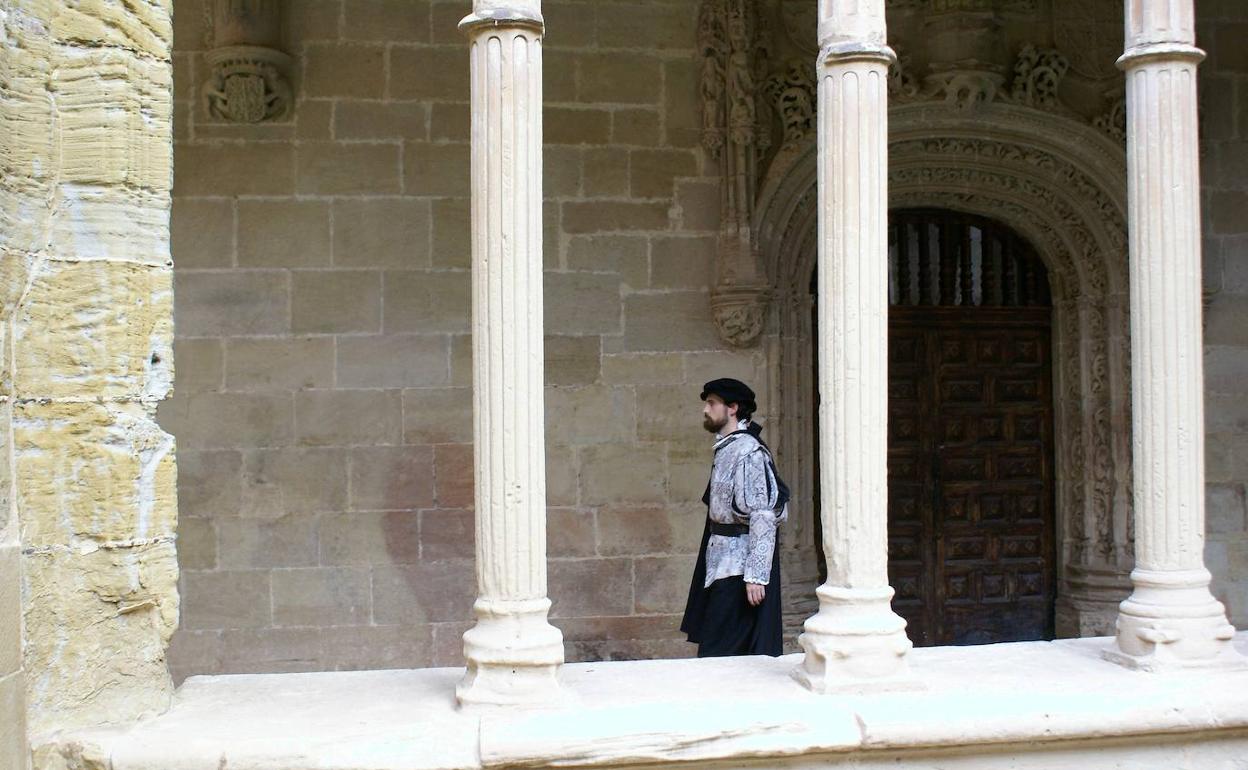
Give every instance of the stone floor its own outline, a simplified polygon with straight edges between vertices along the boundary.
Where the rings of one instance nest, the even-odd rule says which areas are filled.
[[[567,701],[545,710],[492,710],[464,713],[454,708],[453,689],[463,670],[449,669],[194,677],[185,682],[170,712],[125,730],[84,736],[112,758],[112,770],[407,770],[520,766],[579,766],[689,762],[793,764],[804,755],[832,760],[908,751],[1043,745],[1057,748],[1106,739],[1133,747],[1188,740],[1170,767],[1214,767],[1191,754],[1190,741],[1219,743],[1222,756],[1239,756],[1216,765],[1241,768],[1248,734],[1248,667],[1155,675],[1128,670],[1100,659],[1111,640],[1105,638],[915,650],[911,657],[912,679],[907,689],[819,696],[805,691],[789,676],[800,657],[646,661],[574,664],[562,669]],[[1247,631],[1236,638],[1237,648],[1248,654]],[[1158,766],[1140,762],[1092,766]],[[1010,763],[1009,767],[1050,767],[1042,764]]]

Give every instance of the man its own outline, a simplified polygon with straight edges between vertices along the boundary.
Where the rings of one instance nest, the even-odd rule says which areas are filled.
[[[788,491],[776,473],[770,452],[759,436],[763,428],[751,419],[757,407],[753,390],[739,380],[724,378],[707,382],[702,391],[704,427],[716,436],[711,474],[703,500],[708,507],[708,515],[681,629],[698,648],[698,657],[758,654],[777,656],[783,651],[777,528],[787,517]]]

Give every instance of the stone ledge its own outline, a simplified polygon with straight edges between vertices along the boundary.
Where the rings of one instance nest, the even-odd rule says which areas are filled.
[[[985,753],[1011,745],[1029,753],[1115,739],[1118,751],[1185,741],[1225,753],[1248,745],[1248,669],[1157,674],[1136,673],[1099,659],[1110,638],[1090,639],[914,650],[910,663],[919,691],[818,696],[804,690],[789,676],[800,656],[569,664],[561,672],[568,700],[546,710],[457,712],[452,695],[462,670],[448,669],[193,677],[178,691],[172,711],[127,729],[74,736],[72,740],[95,744],[116,770],[260,770],[448,770],[452,768],[590,766],[683,762],[793,762],[804,755],[863,759],[912,751],[952,750]],[[1240,651],[1248,651],[1248,632],[1236,639]]]

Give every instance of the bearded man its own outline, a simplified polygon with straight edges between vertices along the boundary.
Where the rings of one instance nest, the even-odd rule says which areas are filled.
[[[780,594],[780,574],[777,543],[778,527],[787,517],[788,490],[778,476],[771,453],[760,437],[762,427],[751,419],[757,408],[754,391],[737,379],[723,378],[706,383],[702,392],[704,428],[715,435],[711,473],[703,499],[708,513],[681,629],[698,647],[698,657],[762,654],[774,656],[782,654],[782,624]]]

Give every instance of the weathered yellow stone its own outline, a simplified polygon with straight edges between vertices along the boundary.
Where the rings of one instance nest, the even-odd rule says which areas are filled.
[[[0,674],[0,767],[20,770],[26,766],[27,759],[26,736],[26,717],[24,705],[24,678],[22,672],[15,672],[5,676]]]
[[[5,138],[0,144],[0,236],[0,246],[21,251],[34,251],[40,247],[44,238],[43,230],[50,215],[47,200],[56,169],[53,160],[53,138],[50,131],[52,103],[48,97],[46,85],[49,65],[47,58],[48,40],[35,38],[22,29],[23,15],[16,12],[0,16],[0,33],[5,41],[4,55],[0,57],[0,136]]]
[[[17,671],[21,667],[20,608],[19,592],[20,578],[20,546],[16,543],[8,543],[0,546],[0,679]]]
[[[162,398],[170,392],[172,375],[172,276],[170,268],[104,261],[72,262],[49,261],[43,265],[15,319],[13,388],[19,397],[48,398],[77,396]]]
[[[14,0],[0,10],[0,242],[0,321],[0,375],[0,710],[0,768],[26,768],[28,727],[39,767],[85,770],[106,766],[108,759],[78,747],[45,748],[46,736],[61,729],[126,721],[166,708],[171,690],[163,652],[178,618],[177,565],[172,542],[175,518],[173,439],[155,425],[153,400],[167,396],[172,380],[172,295],[167,236],[172,146],[170,41],[172,0]]]
[[[68,259],[126,261],[158,266],[168,265],[170,261],[168,220],[170,207],[168,197],[163,193],[138,192],[122,187],[63,185],[59,191],[59,204],[49,223],[48,249],[57,256]]]
[[[31,747],[30,752],[34,770],[111,770],[112,764],[106,750],[91,742],[83,742],[58,736],[50,737],[51,741]]]
[[[117,2],[113,0],[78,0],[72,3],[60,2],[49,3],[56,8],[51,15],[51,33],[58,41],[95,47],[113,47],[142,52],[150,57],[169,58],[172,38],[172,0],[145,0],[141,2]]]
[[[38,258],[32,253],[10,249],[0,246],[0,319],[6,319],[10,317],[25,289],[31,273]],[[8,368],[6,355],[3,365],[6,372]],[[5,377],[6,388],[7,393],[7,377]]]
[[[15,406],[13,422],[17,506],[23,545],[27,548],[60,546],[91,547],[95,544],[172,537],[176,522],[174,439],[155,423],[149,407],[138,404],[99,403],[25,402]]]
[[[172,158],[172,67],[168,60],[152,61],[125,51],[105,49],[83,51],[70,49],[57,55],[50,89],[56,110],[54,126],[61,154],[61,179],[72,183],[128,186],[145,190],[167,191],[171,188]]]
[[[178,568],[172,541],[108,549],[42,549],[23,555],[23,600],[26,642],[24,654],[31,735],[37,737],[68,726],[116,724],[163,711],[168,705],[173,686],[166,669],[165,650],[177,620],[178,602],[176,587]]]
[[[6,397],[0,399],[0,545],[19,542],[18,521],[12,506],[13,486],[12,482],[11,429],[11,401]]]

